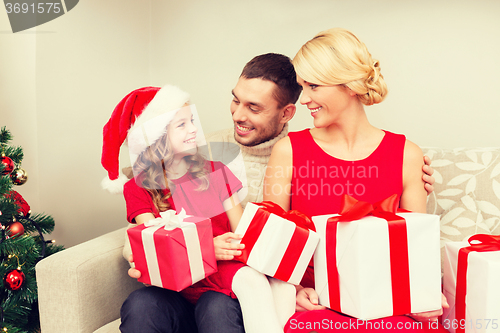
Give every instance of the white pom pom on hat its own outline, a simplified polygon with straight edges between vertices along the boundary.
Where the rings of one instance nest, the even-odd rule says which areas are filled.
[[[119,156],[120,148],[126,139],[130,142],[132,163],[142,151],[152,144],[165,133],[166,127],[176,113],[168,112],[176,110],[189,103],[190,95],[175,86],[167,85],[162,88],[154,87],[147,87],[136,89],[123,98],[115,108],[109,120],[103,128],[103,145],[101,163],[109,174],[101,183],[102,188],[114,193],[121,193],[124,185],[129,179],[119,171]],[[143,132],[139,129],[148,122],[147,142],[142,135],[136,135]],[[154,122],[147,121],[156,118]]]

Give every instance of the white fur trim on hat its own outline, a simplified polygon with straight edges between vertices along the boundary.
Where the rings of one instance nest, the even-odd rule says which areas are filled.
[[[156,142],[160,137],[166,133],[166,127],[174,117],[176,113],[175,111],[183,107],[184,105],[189,103],[190,98],[189,94],[183,91],[179,87],[168,85],[159,90],[153,99],[146,107],[140,116],[136,120],[134,124],[130,129],[127,138],[127,143],[132,164],[133,165],[139,155],[149,146]]]
[[[101,181],[101,187],[106,190],[113,194],[118,194],[123,192],[123,187],[125,183],[129,180],[127,176],[120,172],[119,177],[118,179],[112,180],[107,176]]]

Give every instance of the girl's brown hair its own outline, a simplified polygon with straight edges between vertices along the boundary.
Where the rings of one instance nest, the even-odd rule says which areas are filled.
[[[167,175],[171,170],[174,155],[170,146],[169,131],[170,123],[167,127],[166,133],[139,155],[133,167],[133,171],[136,176],[136,183],[141,187],[146,189],[150,194],[154,204],[160,213],[167,210],[171,207],[167,200],[171,196],[171,192]],[[198,151],[193,155],[189,155],[184,157],[189,166],[188,172],[200,183],[196,191],[203,191],[207,189],[209,185],[208,172],[206,168],[206,160]]]

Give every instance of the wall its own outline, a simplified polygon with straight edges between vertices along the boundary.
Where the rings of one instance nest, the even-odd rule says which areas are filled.
[[[337,26],[344,27],[356,33],[380,63],[390,90],[389,96],[382,104],[367,108],[368,117],[378,127],[406,134],[409,139],[422,146],[456,147],[461,146],[499,146],[500,101],[497,96],[500,89],[500,1],[422,1],[318,0],[311,2],[287,0],[241,2],[232,0],[190,1],[84,0],[64,16],[28,31],[12,34],[6,14],[0,14],[0,125],[5,125],[15,134],[14,144],[23,146],[26,156],[22,165],[30,174],[29,182],[17,189],[32,206],[33,211],[50,213],[56,220],[56,230],[52,235],[59,243],[70,246],[125,225],[124,199],[101,190],[99,184],[105,173],[100,164],[102,127],[121,98],[130,91],[141,86],[173,83],[190,92],[199,111],[204,131],[208,132],[231,126],[229,111],[231,92],[245,63],[256,55],[269,52],[282,53],[293,57],[301,45],[320,31]],[[297,115],[291,122],[291,130],[312,126],[312,122],[306,108],[299,106]],[[121,159],[126,164],[126,150]]]
[[[56,227],[50,238],[68,247],[126,225],[123,196],[114,196],[100,189],[100,181],[106,175],[100,164],[102,140],[102,128],[115,106],[124,95],[138,86],[149,84],[150,78],[149,52],[150,36],[150,11],[149,2],[140,2],[112,0],[104,1],[90,0],[80,2],[73,10],[55,20],[30,30],[12,34],[6,14],[0,14],[1,65],[0,72],[1,125],[6,125],[14,136],[13,144],[22,146],[25,154],[22,166],[29,172],[29,181],[24,185],[16,188],[31,206],[33,212],[45,212],[55,219]]]
[[[269,52],[281,53],[293,57],[300,47],[317,33],[332,27],[343,27],[352,31],[365,43],[375,59],[379,60],[390,91],[388,98],[382,104],[366,109],[372,122],[379,127],[404,134],[419,145],[448,147],[467,146],[500,146],[500,136],[496,134],[500,118],[500,100],[496,97],[499,90],[500,56],[500,1],[400,1],[392,0],[372,1],[366,0],[343,1],[317,0],[313,2],[279,0],[246,2],[223,0],[206,2],[201,0],[182,2],[154,2],[155,10],[152,17],[153,34],[152,53],[153,80],[156,85],[167,81],[177,83],[192,93],[202,117],[206,132],[230,125],[229,110],[230,94],[245,63],[258,54]],[[299,112],[291,122],[291,129],[300,129],[313,125],[308,111],[303,107],[299,107]]]

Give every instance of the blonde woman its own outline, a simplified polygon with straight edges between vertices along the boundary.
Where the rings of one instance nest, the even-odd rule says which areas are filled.
[[[272,200],[286,210],[297,209],[311,216],[338,213],[342,194],[348,194],[360,200],[375,203],[395,193],[399,196],[399,207],[416,212],[426,212],[426,192],[422,178],[423,154],[419,147],[401,135],[379,129],[369,123],[364,107],[382,102],[387,94],[387,87],[380,70],[379,62],[374,60],[364,44],[353,34],[345,29],[335,28],[320,33],[301,47],[293,60],[298,83],[304,88],[299,102],[308,107],[313,118],[314,128],[292,133],[278,142],[273,149],[266,172],[264,200]],[[314,289],[313,275],[308,270],[297,293],[297,311],[325,309],[318,305],[318,297]],[[442,310],[408,315],[419,321],[435,321],[440,314]],[[327,316],[330,320],[345,321],[346,317],[331,311],[323,311],[319,316]],[[398,317],[393,320],[412,320],[407,317]],[[447,306],[445,299],[442,303]]]

